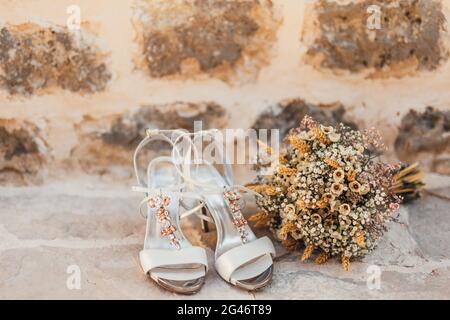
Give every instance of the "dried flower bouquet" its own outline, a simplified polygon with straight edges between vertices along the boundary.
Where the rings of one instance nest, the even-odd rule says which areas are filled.
[[[335,128],[321,125],[309,117],[305,117],[298,128],[291,130],[285,141],[286,148],[281,155],[275,155],[268,148],[265,155],[259,157],[257,168],[259,172],[272,166],[273,173],[268,175],[259,174],[256,183],[250,186],[264,196],[257,199],[257,204],[264,211],[250,218],[260,224],[268,225],[276,237],[289,249],[294,249],[300,242],[305,245],[302,260],[308,260],[317,251],[316,262],[320,264],[335,256],[340,257],[344,269],[348,270],[351,258],[362,257],[372,251],[387,228],[387,224],[398,209],[401,199],[392,189],[393,177],[398,168],[378,161],[374,155],[376,151],[384,148],[379,134],[374,130],[356,131],[342,124]],[[274,164],[274,156],[279,160]]]

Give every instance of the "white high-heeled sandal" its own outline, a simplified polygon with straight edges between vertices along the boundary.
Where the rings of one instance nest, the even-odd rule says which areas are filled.
[[[194,149],[196,156],[196,164],[195,168],[184,166],[183,176],[187,184],[192,191],[202,196],[203,203],[213,218],[217,231],[217,242],[215,254],[215,268],[219,275],[226,281],[245,290],[255,290],[264,287],[271,281],[273,273],[273,258],[276,253],[272,241],[267,237],[257,238],[248,225],[241,211],[242,207],[240,190],[246,192],[258,195],[253,191],[245,187],[234,184],[232,169],[224,152],[218,156],[223,159],[224,175],[223,177],[212,164],[198,157],[198,150]],[[217,145],[216,151],[220,152],[223,147],[214,138],[216,130],[199,132],[185,135],[193,136],[193,146],[197,138],[209,135],[213,137],[213,142]]]
[[[147,135],[137,148],[134,155],[134,164],[136,176],[139,186],[132,189],[135,191],[145,193],[145,197],[139,207],[141,214],[143,205],[149,206],[146,215],[147,223],[144,248],[139,255],[143,271],[160,286],[172,292],[184,294],[192,294],[198,292],[203,285],[208,266],[206,253],[203,248],[193,246],[184,236],[180,227],[180,219],[197,212],[201,209],[202,204],[181,214],[180,207],[183,198],[200,200],[198,195],[187,191],[180,175],[179,162],[173,157],[180,152],[173,152],[177,148],[172,139],[164,135],[171,134],[178,137],[180,132],[172,130],[149,130]],[[138,168],[138,155],[143,148],[151,142],[157,140],[169,143],[172,148],[172,157],[159,157],[152,160],[147,167],[148,184],[141,180]]]

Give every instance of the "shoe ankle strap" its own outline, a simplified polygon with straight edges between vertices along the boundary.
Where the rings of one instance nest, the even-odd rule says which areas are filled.
[[[212,142],[216,148],[215,147],[215,152],[218,152],[218,156],[221,160],[224,168],[224,178],[228,185],[234,185],[234,177],[232,168],[226,152],[224,152],[224,144],[222,139],[218,139],[220,130],[216,129],[209,129],[211,130],[206,130],[194,132],[184,132],[176,139],[174,143],[177,144],[180,139],[188,138],[190,142],[190,148],[192,148],[193,156],[194,154],[193,164],[198,165],[202,164],[204,165],[213,166],[213,164],[202,158],[196,146],[197,140],[201,138],[208,137],[212,139],[211,143]],[[204,187],[204,182],[197,181],[194,179],[192,179],[190,174],[192,162],[190,161],[187,162],[185,161],[180,174],[188,184],[199,187]],[[183,160],[187,160],[186,158]]]
[[[176,156],[182,156],[179,151],[176,145],[178,141],[178,136],[184,135],[184,131],[180,129],[170,130],[150,129],[146,129],[146,135],[142,141],[138,145],[134,153],[133,162],[135,174],[137,181],[140,186],[148,186],[141,178],[139,173],[138,156],[143,149],[150,143],[156,141],[162,141],[168,143],[172,148],[172,161],[176,167],[177,171],[182,171],[178,168],[178,164],[180,159],[176,159]],[[170,139],[167,135],[171,135]],[[177,142],[174,142],[175,139]],[[176,137],[173,136],[176,135]]]

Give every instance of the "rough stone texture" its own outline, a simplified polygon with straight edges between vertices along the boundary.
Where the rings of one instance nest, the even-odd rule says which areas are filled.
[[[202,129],[219,128],[224,128],[227,124],[228,116],[226,110],[221,106],[212,102],[188,103],[180,103],[144,106],[135,112],[126,114],[115,119],[108,131],[102,134],[102,140],[106,143],[131,148],[135,147],[145,134],[145,130],[149,128],[154,129],[160,128],[169,129],[183,129],[194,132],[194,121],[202,121]]]
[[[91,173],[110,174],[128,177],[132,168],[132,158],[135,147],[144,137],[146,128],[183,129],[194,132],[194,121],[202,121],[202,129],[223,128],[227,125],[228,115],[224,108],[214,102],[201,102],[197,103],[179,103],[143,106],[134,112],[100,118],[85,116],[82,122],[75,126],[80,142],[72,151],[71,158],[76,160],[81,166],[84,171]],[[168,149],[166,144],[156,142],[150,146],[152,151],[159,152]]]
[[[19,25],[5,26],[0,29],[0,87],[13,95],[29,95],[46,92],[50,89],[59,88],[79,93],[90,93],[103,91],[111,77],[110,73],[105,62],[105,55],[91,41],[86,35],[72,33],[65,28],[57,27],[41,27],[35,24],[28,23]]]
[[[168,1],[160,0],[154,1],[138,0],[136,6],[138,19],[135,23],[140,37],[139,41],[142,49],[142,56],[137,64],[142,68],[146,68],[152,77],[158,78],[183,74],[207,74],[227,81],[238,68],[256,74],[260,67],[265,64],[269,48],[274,39],[278,23],[273,16],[271,0],[230,1],[214,0],[186,0]]]
[[[399,134],[395,142],[395,149],[398,157],[403,161],[411,163],[417,161],[422,161],[432,171],[448,174],[450,174],[450,111],[440,111],[428,106],[425,111],[419,112],[413,109],[403,117],[399,130]]]
[[[29,182],[34,183],[38,182],[42,176],[43,165],[45,161],[46,145],[44,141],[40,136],[40,131],[36,126],[26,122],[11,120],[0,119],[0,184],[24,184]]]
[[[316,19],[314,28],[306,28],[304,38],[312,37],[310,33],[317,34],[307,52],[307,60],[318,67],[347,70],[353,72],[359,72],[368,69],[374,71],[373,76],[400,76],[420,70],[434,70],[448,58],[448,53],[443,42],[443,33],[446,24],[441,2],[434,0],[399,0],[386,2],[381,0],[362,0],[345,4],[327,0],[320,0],[315,4]],[[366,10],[373,5],[379,6],[381,11],[381,30],[368,30],[367,22],[370,15]]]
[[[285,137],[289,130],[299,126],[302,119],[307,115],[312,117],[319,122],[325,125],[337,125],[342,122],[356,129],[356,124],[346,120],[345,117],[345,110],[344,106],[340,104],[326,105],[316,105],[308,103],[300,99],[295,99],[286,101],[278,104],[261,113],[255,122],[252,127],[257,130],[262,129],[279,129],[281,138]]]
[[[86,115],[81,122],[75,124],[75,130],[78,137],[78,144],[71,150],[70,165],[77,168],[78,164],[82,170],[90,174],[109,175],[116,178],[129,178],[131,174],[132,164],[132,150],[123,146],[104,143],[102,136],[105,132],[109,132],[112,123],[117,120],[118,116],[95,117]]]
[[[33,298],[84,299],[215,299],[223,300],[254,299],[450,299],[450,254],[448,241],[450,234],[449,202],[432,196],[427,196],[401,210],[398,222],[393,223],[377,250],[363,261],[352,263],[350,272],[344,272],[338,262],[334,261],[322,266],[299,262],[299,253],[287,253],[276,243],[277,254],[273,283],[265,289],[252,294],[230,286],[220,279],[212,268],[208,273],[205,286],[199,294],[189,297],[176,295],[163,290],[150,281],[141,271],[138,260],[144,237],[145,222],[135,208],[141,198],[124,186],[110,183],[106,184],[92,178],[81,177],[65,183],[50,183],[38,188],[33,187],[11,188],[0,187],[0,298],[17,299]],[[81,272],[81,290],[69,290],[66,285],[68,277],[67,268],[72,265],[79,265]],[[381,290],[369,290],[367,286],[368,275],[367,268],[372,264],[381,267]],[[187,220],[183,227],[192,243],[201,245],[198,220]],[[449,178],[432,175],[429,179],[442,182],[432,190],[448,196],[450,184]],[[213,264],[213,252],[208,248],[209,263]],[[250,205],[246,213],[253,212],[254,207]]]

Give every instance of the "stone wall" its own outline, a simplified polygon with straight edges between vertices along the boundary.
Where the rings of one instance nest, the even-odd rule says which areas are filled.
[[[11,1],[0,0],[0,182],[10,184],[32,184],[78,172],[129,177],[132,151],[146,127],[192,127],[193,120],[203,120],[208,127],[250,128],[281,128],[285,131],[296,124],[303,114],[310,113],[329,122],[343,121],[358,127],[379,126],[390,148],[388,158],[409,161],[422,160],[429,170],[449,173],[450,151],[450,74],[448,20],[450,16],[450,0],[343,0],[339,1],[325,0],[131,0],[118,1],[60,0]],[[73,4],[80,9],[81,28],[70,28],[74,25]],[[367,26],[369,22],[380,22],[376,29]]]

